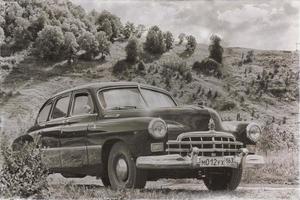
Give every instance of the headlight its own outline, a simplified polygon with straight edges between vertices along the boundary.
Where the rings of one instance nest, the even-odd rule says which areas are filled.
[[[165,137],[165,136],[167,132],[167,128],[166,124],[162,119],[158,118],[151,120],[149,124],[148,129],[149,133],[156,139],[159,139]]]
[[[247,136],[251,141],[256,142],[257,142],[261,134],[261,129],[259,125],[254,123],[250,123],[247,127],[246,129],[247,135]]]

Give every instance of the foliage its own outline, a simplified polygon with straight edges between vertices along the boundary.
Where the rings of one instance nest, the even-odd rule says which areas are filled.
[[[132,37],[128,42],[127,46],[125,48],[127,56],[127,61],[131,62],[135,62],[140,59],[139,58],[142,52],[142,49],[140,44],[138,40],[136,39],[138,38]]]
[[[100,26],[99,31],[101,31],[105,32],[108,38],[111,39],[113,34],[113,31],[111,21],[110,23],[109,19],[104,19]]]
[[[97,21],[96,19],[96,25],[99,25],[100,28],[106,20],[106,19],[110,22],[112,30],[112,34],[109,39],[112,41],[114,40],[112,39],[119,37],[120,34],[122,29],[122,24],[120,20],[120,18],[105,10],[99,14]]]
[[[142,34],[146,31],[146,27],[144,25],[140,24],[136,27],[135,34],[135,35],[137,38],[141,38]]]
[[[99,45],[99,51],[102,55],[102,57],[103,57],[110,54],[110,46],[111,44],[105,32],[101,31],[99,32],[97,32],[95,36],[97,41]]]
[[[179,41],[179,45],[180,43],[181,45],[186,37],[186,34],[182,33],[180,33],[178,37]]]
[[[134,24],[130,22],[127,22],[124,27],[123,32],[123,34],[125,38],[126,39],[130,38],[136,31]]]
[[[85,50],[84,58],[88,60],[90,60],[94,58],[99,52],[99,48],[98,50],[99,45],[98,41],[97,41],[95,36],[90,32],[86,31],[78,38],[78,42],[81,49],[84,50]]]
[[[6,197],[17,197],[26,198],[33,195],[37,195],[43,193],[43,191],[47,189],[48,185],[47,180],[47,175],[48,175],[46,167],[42,162],[41,150],[36,148],[36,143],[25,143],[23,147],[18,151],[14,151],[8,147],[8,143],[6,139],[4,139],[1,144],[1,152],[4,160],[0,174],[0,194]]]
[[[71,62],[71,60],[76,54],[79,48],[79,46],[73,33],[71,32],[66,32],[65,35],[64,50],[65,54],[68,59],[69,62]]]
[[[220,45],[221,39],[220,37],[216,35],[213,35],[210,37],[211,43],[209,46],[209,58],[213,59],[214,60],[219,63],[222,63],[223,49],[224,48]]]
[[[221,64],[212,59],[208,58],[206,58],[199,62],[197,61],[193,64],[192,69],[203,73],[207,75],[213,75],[219,77],[222,75],[221,66]]]
[[[243,61],[244,64],[253,62],[254,58],[254,52],[255,51],[251,50],[247,52],[246,57]]]
[[[38,33],[38,37],[35,44],[36,49],[39,56],[45,59],[52,59],[52,60],[56,59],[61,58],[61,51],[64,44],[64,36],[62,31],[60,27],[47,25],[43,30]]]
[[[195,50],[197,45],[196,38],[194,36],[190,35],[186,37],[187,40],[186,49],[185,51],[192,54],[192,52],[193,54]]]
[[[160,30],[158,26],[154,26],[150,28],[146,37],[145,48],[145,49],[151,53],[156,54],[160,54],[164,53],[166,49],[166,45],[164,39],[162,31]]]
[[[3,30],[1,26],[0,29],[0,47],[1,45],[4,41],[5,39],[5,35]]]
[[[174,40],[172,33],[170,31],[166,31],[168,32],[164,33],[165,42],[166,46],[166,50],[170,50],[172,48]]]

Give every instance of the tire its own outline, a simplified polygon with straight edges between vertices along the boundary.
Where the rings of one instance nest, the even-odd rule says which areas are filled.
[[[108,176],[104,176],[100,178],[102,179],[101,180],[104,186],[107,187],[111,186]]]
[[[211,172],[203,179],[204,183],[208,189],[213,191],[224,190],[235,190],[238,186],[241,180],[242,176],[242,173],[243,169],[241,164],[238,168],[228,168],[218,172],[219,173],[211,173]],[[224,171],[223,172],[223,173],[220,172]]]
[[[111,185],[111,188],[115,190],[119,189],[128,188],[144,188],[144,187],[146,183],[146,172],[137,168],[133,157],[129,149],[125,143],[121,142],[118,142],[113,145],[111,150],[109,154],[108,163],[108,173],[109,181]]]

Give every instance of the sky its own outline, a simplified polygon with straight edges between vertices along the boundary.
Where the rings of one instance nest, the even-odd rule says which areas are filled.
[[[169,1],[165,0],[161,1],[150,0],[138,1],[122,0],[124,1],[114,0],[70,0],[74,3],[80,5],[88,11],[94,9],[98,11],[107,10],[119,16],[123,23],[129,21],[138,24],[143,24],[147,26],[157,25],[164,31],[171,31],[176,38],[181,33],[190,34],[196,37],[198,43],[203,43],[208,44],[210,35],[215,34],[221,36],[223,45],[234,47],[243,47],[259,49],[282,50],[296,50],[296,42],[300,43],[300,29],[299,25],[300,17],[299,13],[300,7],[300,0],[293,1],[289,0],[212,0],[186,1]],[[300,44],[297,48],[300,49]]]

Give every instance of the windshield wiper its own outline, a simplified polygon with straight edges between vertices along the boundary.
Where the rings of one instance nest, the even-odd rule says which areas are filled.
[[[115,106],[117,107],[108,108],[111,110],[124,110],[131,109],[135,109],[138,107],[134,106]]]

